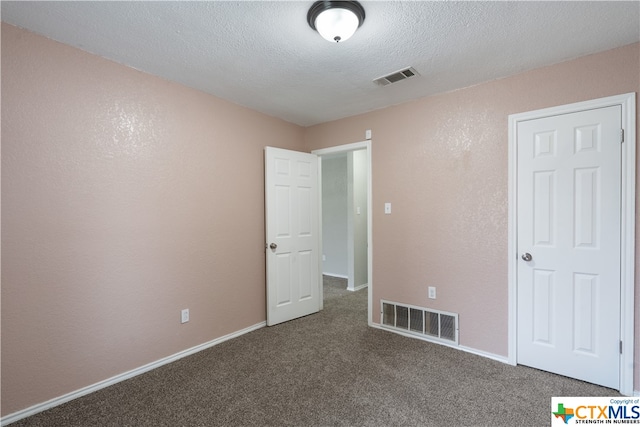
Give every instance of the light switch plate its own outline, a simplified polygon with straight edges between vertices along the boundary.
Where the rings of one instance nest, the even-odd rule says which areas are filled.
[[[391,203],[387,202],[384,206],[385,214],[391,214]]]

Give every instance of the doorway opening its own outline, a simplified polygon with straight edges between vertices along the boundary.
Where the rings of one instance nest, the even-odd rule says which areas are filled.
[[[346,282],[347,291],[357,291],[367,288],[368,296],[368,324],[372,323],[371,303],[372,299],[372,251],[371,238],[372,234],[371,185],[371,141],[366,141],[312,151],[321,158],[321,226],[322,270],[323,276],[334,282],[339,281]]]

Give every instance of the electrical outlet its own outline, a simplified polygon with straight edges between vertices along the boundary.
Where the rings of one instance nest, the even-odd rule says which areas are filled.
[[[431,286],[429,287],[428,288],[428,298],[431,299],[436,299],[436,288],[432,286]]]
[[[326,261],[326,255],[323,254],[322,257],[322,261]]]
[[[384,213],[387,214],[391,214],[391,203],[387,202],[384,205]]]
[[[189,309],[183,309],[181,312],[181,323],[185,323],[189,321]]]

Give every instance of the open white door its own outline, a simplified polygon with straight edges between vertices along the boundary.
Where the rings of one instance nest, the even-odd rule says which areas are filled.
[[[267,325],[270,326],[320,311],[321,301],[320,291],[319,234],[319,197],[318,170],[319,160],[317,155],[269,147],[265,147],[266,254],[267,292]]]

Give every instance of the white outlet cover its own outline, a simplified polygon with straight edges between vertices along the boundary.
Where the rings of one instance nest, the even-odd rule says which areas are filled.
[[[428,288],[428,297],[431,299],[436,299],[436,288],[431,286],[429,287]]]
[[[385,214],[391,214],[391,203],[387,202],[386,202],[384,206],[385,212]]]
[[[181,312],[181,323],[185,323],[189,321],[189,309],[183,309]]]

